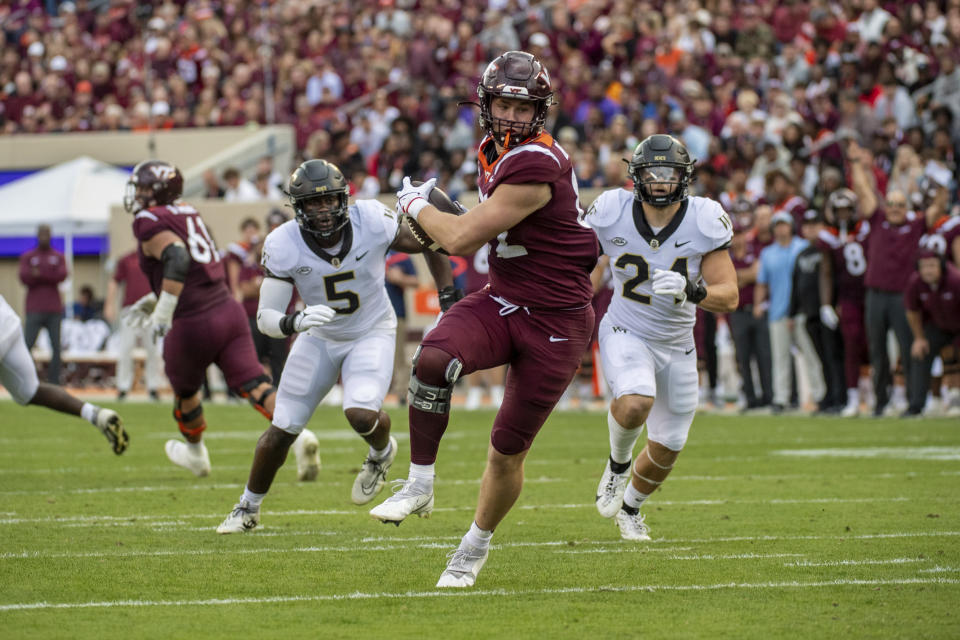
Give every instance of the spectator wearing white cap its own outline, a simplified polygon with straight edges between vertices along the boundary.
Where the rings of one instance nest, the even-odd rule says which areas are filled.
[[[756,283],[753,315],[760,319],[766,314],[770,332],[773,379],[773,412],[782,412],[789,401],[791,390],[791,345],[796,342],[791,335],[797,328],[789,317],[794,265],[797,257],[808,245],[808,241],[794,236],[794,217],[783,210],[772,216],[770,224],[774,242],[761,251]]]

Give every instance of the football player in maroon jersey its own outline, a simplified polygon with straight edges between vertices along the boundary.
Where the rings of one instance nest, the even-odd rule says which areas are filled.
[[[825,254],[825,259],[820,262],[820,322],[830,330],[839,330],[843,338],[844,376],[847,393],[846,403],[841,412],[842,417],[854,417],[859,415],[861,401],[858,388],[861,366],[869,362],[864,316],[865,292],[864,277],[867,267],[865,247],[870,225],[858,217],[858,200],[853,191],[841,187],[828,196],[824,214],[828,226],[817,235],[817,245]]]
[[[409,477],[396,494],[370,512],[376,520],[398,523],[411,514],[427,516],[434,506],[434,463],[448,421],[453,384],[462,374],[509,363],[504,400],[493,424],[487,461],[473,523],[439,579],[438,587],[471,587],[487,557],[491,536],[519,496],[523,481],[523,463],[531,443],[573,377],[590,339],[594,321],[590,275],[599,255],[595,233],[579,223],[580,207],[576,177],[568,154],[544,129],[545,117],[554,97],[548,72],[532,54],[512,50],[496,58],[486,67],[478,87],[480,125],[486,133],[478,148],[480,204],[459,217],[444,213],[427,203],[435,179],[414,187],[406,177],[398,198],[398,211],[417,220],[430,236],[453,255],[469,255],[490,242],[489,285],[457,302],[427,335],[415,355],[409,395],[411,462]]]
[[[915,362],[910,372],[913,377],[908,415],[917,416],[922,414],[930,384],[932,362],[944,346],[960,342],[960,272],[946,258],[946,243],[941,235],[929,234],[922,239],[919,248],[915,272],[911,275],[904,293],[904,304],[913,339],[911,346],[911,355]]]
[[[126,210],[134,215],[133,230],[137,239],[140,267],[149,280],[152,292],[133,304],[127,321],[153,330],[155,338],[164,337],[163,352],[165,371],[174,392],[174,417],[186,442],[170,439],[165,446],[167,456],[174,463],[202,477],[211,471],[209,455],[201,437],[206,426],[199,392],[208,366],[215,363],[223,372],[227,385],[249,400],[257,410],[269,419],[272,415],[275,401],[275,389],[259,362],[243,308],[233,299],[226,284],[224,264],[212,237],[197,210],[181,200],[183,176],[175,166],[161,161],[144,161],[134,167],[123,202]],[[315,435],[308,433],[294,449],[298,458],[298,478],[315,479],[319,465]]]

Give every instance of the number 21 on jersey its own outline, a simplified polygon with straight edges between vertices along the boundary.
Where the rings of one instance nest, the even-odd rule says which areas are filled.
[[[650,278],[650,272],[649,265],[642,256],[634,254],[623,254],[615,262],[616,268],[625,270],[629,267],[634,267],[636,271],[636,276],[624,282],[622,294],[625,298],[644,304],[651,304],[651,296],[640,294],[635,289]],[[687,267],[687,259],[683,257],[676,259],[670,269],[688,278]]]

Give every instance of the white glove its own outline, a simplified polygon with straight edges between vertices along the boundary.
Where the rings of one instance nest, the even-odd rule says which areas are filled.
[[[331,321],[336,315],[336,310],[326,305],[319,304],[307,306],[299,312],[293,322],[293,327],[296,332],[304,332],[312,328],[321,326]]]
[[[154,340],[165,336],[169,331],[172,324],[172,318],[178,302],[178,297],[166,291],[162,291],[151,314],[150,313],[148,327],[152,328]]]
[[[830,305],[821,305],[819,310],[821,323],[829,329],[834,330],[838,327],[839,319],[835,309]]]
[[[671,270],[655,269],[652,279],[653,293],[657,294],[673,296],[676,301],[681,304],[686,301],[686,294],[687,278],[681,274]]]
[[[139,299],[129,307],[123,318],[123,322],[129,326],[135,328],[143,328],[149,325],[150,319],[150,315],[154,310],[157,303],[157,297],[152,291]]]
[[[412,186],[409,176],[405,176],[403,180],[401,190],[397,192],[398,201],[396,206],[398,213],[405,214],[416,220],[419,213],[422,209],[430,204],[428,200],[430,194],[436,183],[436,177],[428,180],[419,186]]]

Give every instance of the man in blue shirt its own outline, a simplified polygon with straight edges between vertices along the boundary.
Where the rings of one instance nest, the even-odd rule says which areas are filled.
[[[789,399],[791,388],[791,359],[790,355],[792,323],[789,313],[794,265],[798,254],[809,245],[808,241],[793,235],[794,220],[790,213],[781,210],[770,219],[774,243],[761,250],[755,293],[754,316],[760,318],[766,312],[770,331],[773,377],[773,404],[774,412],[782,411]]]

